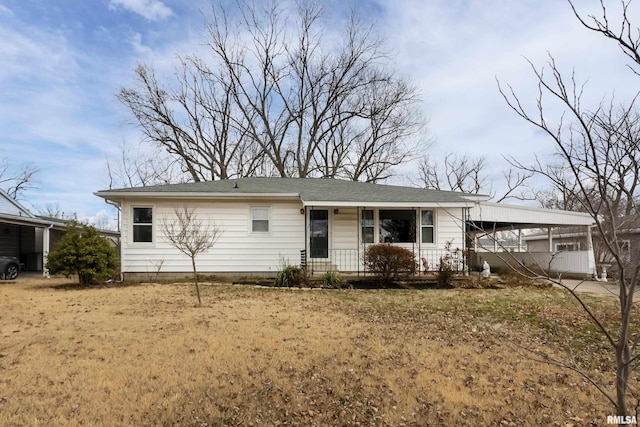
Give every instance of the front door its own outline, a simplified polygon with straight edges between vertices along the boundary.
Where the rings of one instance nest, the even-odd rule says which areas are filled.
[[[328,258],[329,228],[329,210],[314,210],[316,209],[310,211],[310,240],[309,244],[310,248],[310,258]]]

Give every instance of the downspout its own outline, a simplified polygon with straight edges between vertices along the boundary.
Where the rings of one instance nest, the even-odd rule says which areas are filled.
[[[105,199],[105,202],[110,205],[115,207],[117,211],[117,231],[120,232],[121,232],[120,218],[120,204],[116,202],[111,201],[107,199]]]

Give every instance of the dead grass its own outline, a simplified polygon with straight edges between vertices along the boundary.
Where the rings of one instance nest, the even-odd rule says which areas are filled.
[[[54,280],[0,284],[0,425],[191,425],[195,426],[252,425],[459,425],[603,425],[612,411],[595,391],[575,373],[532,361],[525,348],[533,348],[561,357],[566,337],[590,337],[591,330],[571,301],[555,290],[406,290],[358,291],[288,290],[222,285],[203,285],[203,307],[196,307],[192,286],[185,284],[82,289],[62,286],[66,281]],[[582,362],[596,376],[608,376],[597,338],[582,345],[593,354]],[[610,300],[593,300],[606,313]]]

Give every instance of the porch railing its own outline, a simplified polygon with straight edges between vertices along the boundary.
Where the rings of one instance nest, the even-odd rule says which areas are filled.
[[[366,274],[367,270],[363,262],[364,249],[329,249],[326,258],[312,258],[306,250],[300,250],[300,266],[312,274],[317,273],[321,274],[328,271],[334,271],[347,273]],[[442,249],[423,249],[419,250],[415,249],[413,251],[417,264],[419,273],[439,271],[441,264],[444,265],[452,271],[457,271],[461,272],[465,270],[467,265],[466,253],[462,251],[453,252]]]

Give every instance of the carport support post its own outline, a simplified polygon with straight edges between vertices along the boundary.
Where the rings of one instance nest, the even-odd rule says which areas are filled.
[[[553,246],[552,227],[548,227],[547,229],[548,237],[548,248],[550,253],[554,253]]]
[[[522,252],[522,229],[520,228],[518,228],[518,247],[517,252]]]
[[[48,255],[50,247],[50,230],[53,226],[48,226],[50,227],[45,227],[43,231],[43,235],[42,239],[43,239],[42,245],[43,249],[43,261],[42,259],[43,265],[43,277],[48,278],[49,276],[49,271],[46,266],[48,259]]]
[[[597,267],[596,263],[595,256],[593,249],[592,226],[586,226],[586,249],[588,252],[588,261],[589,265],[592,269],[594,278],[598,277]]]

